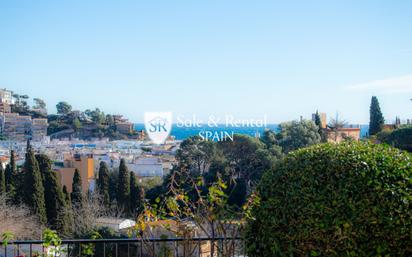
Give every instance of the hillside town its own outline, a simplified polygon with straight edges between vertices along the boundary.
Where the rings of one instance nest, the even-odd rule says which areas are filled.
[[[175,155],[180,142],[171,138],[161,145],[152,145],[143,131],[136,133],[138,136],[130,140],[112,140],[104,137],[85,140],[64,136],[68,134],[67,130],[48,135],[47,108],[30,108],[35,113],[39,113],[45,118],[35,118],[35,115],[22,115],[16,112],[12,112],[12,108],[17,102],[12,91],[5,89],[0,89],[0,120],[2,140],[0,142],[0,155],[1,165],[5,168],[10,159],[10,150],[14,150],[16,165],[23,166],[27,140],[30,140],[33,149],[40,154],[46,154],[53,162],[52,169],[57,173],[61,183],[71,192],[73,176],[77,168],[82,178],[82,188],[84,193],[94,190],[96,176],[101,162],[105,162],[110,170],[119,167],[121,158],[125,160],[129,170],[133,171],[140,180],[147,178],[161,178],[169,173],[175,161]],[[121,134],[127,135],[134,131],[133,124],[117,114],[116,119],[116,130]]]

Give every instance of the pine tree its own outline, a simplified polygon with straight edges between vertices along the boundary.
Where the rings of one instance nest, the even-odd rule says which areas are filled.
[[[130,172],[130,206],[131,214],[134,215],[135,215],[140,208],[142,203],[141,195],[141,191],[137,183],[137,180],[135,175],[134,172]]]
[[[17,170],[15,160],[15,155],[13,150],[11,150],[10,153],[10,159],[9,164],[6,165],[5,175],[6,189],[7,192],[9,197],[13,199],[14,199],[15,195],[16,186]]]
[[[25,161],[24,170],[24,187],[22,187],[23,193],[23,202],[28,206],[29,206],[33,213],[37,215],[41,224],[47,224],[47,219],[45,203],[44,194],[44,190],[41,173],[40,172],[38,163],[34,155],[34,153],[30,145],[28,144]]]
[[[119,168],[118,187],[117,194],[117,202],[119,207],[126,213],[128,213],[129,209],[130,189],[130,182],[128,169],[127,167],[124,159],[121,159],[120,165]]]
[[[5,171],[4,171],[2,162],[0,160],[0,194],[5,194],[6,192],[6,186],[5,175]]]
[[[382,130],[383,128],[384,122],[384,118],[381,111],[380,107],[379,102],[376,96],[373,96],[371,100],[370,111],[369,136],[370,135],[371,136],[376,134]]]
[[[110,204],[109,189],[109,171],[107,166],[105,162],[101,161],[100,164],[97,182],[97,186],[98,192],[102,195],[104,204],[107,208]]]
[[[82,182],[82,180],[79,171],[76,169],[73,177],[72,190],[71,195],[71,199],[72,205],[73,207],[77,206],[81,206],[83,202]]]
[[[64,210],[66,205],[61,185],[56,173],[51,169],[51,161],[46,155],[40,154],[36,156],[43,179],[43,182],[45,197],[46,212],[49,225],[53,228],[61,232],[65,226],[65,220],[60,218]]]

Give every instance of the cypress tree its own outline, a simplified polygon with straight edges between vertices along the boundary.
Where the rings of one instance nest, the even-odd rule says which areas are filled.
[[[98,192],[102,195],[104,204],[107,207],[109,207],[110,203],[109,190],[109,171],[107,166],[105,162],[101,161],[100,164],[97,182],[97,186]]]
[[[322,128],[322,124],[320,116],[318,112],[319,111],[316,111],[315,116],[315,122],[314,120],[315,124],[319,127],[320,130]]]
[[[318,131],[321,137],[322,142],[327,142],[326,134],[324,130],[323,130],[321,118],[317,110],[315,114],[315,119],[314,123],[318,126]]]
[[[141,192],[139,186],[138,186],[136,177],[134,173],[135,172],[130,172],[130,206],[131,214],[134,215],[135,215],[141,206],[142,202],[141,201]]]
[[[47,219],[45,203],[44,194],[44,190],[41,173],[40,172],[38,163],[35,157],[32,148],[28,143],[25,159],[24,172],[24,187],[22,187],[23,193],[23,201],[26,205],[30,207],[33,213],[37,215],[41,224],[47,224]]]
[[[117,203],[117,190],[118,174],[118,170],[115,170],[109,173],[109,194],[110,202],[114,202]]]
[[[5,175],[5,171],[4,171],[2,162],[0,160],[0,194],[5,194],[6,192],[6,186]]]
[[[117,202],[119,207],[122,208],[125,213],[128,213],[129,209],[130,189],[130,180],[129,178],[130,176],[124,159],[121,159],[120,165],[119,168],[118,187],[117,194]]]
[[[77,206],[81,206],[83,202],[83,201],[82,182],[80,174],[78,170],[76,168],[73,178],[72,186],[71,199],[72,205],[73,207]]]
[[[381,111],[380,107],[379,102],[376,96],[373,96],[371,100],[370,111],[369,136],[370,135],[371,136],[376,134],[382,130],[384,123],[384,118]]]
[[[68,192],[66,185],[63,185],[63,189],[62,189],[64,197],[66,204],[67,205],[71,205],[71,201],[70,194]]]
[[[9,164],[6,165],[5,176],[5,178],[6,190],[10,198],[14,198],[15,195],[16,185],[17,172],[15,160],[15,155],[13,150],[11,150],[10,153],[10,159]]]
[[[64,198],[65,204],[65,208],[64,212],[59,214],[59,219],[61,226],[60,233],[64,236],[70,235],[70,232],[72,232],[73,216],[72,209],[72,205],[71,201],[70,194],[68,191],[66,186],[64,185],[62,189],[62,193]]]
[[[44,154],[36,155],[36,156],[43,179],[43,182],[45,197],[46,212],[49,225],[55,230],[62,231],[65,226],[66,225],[62,223],[66,221],[60,218],[64,211],[65,205],[65,201],[61,185],[56,173],[51,169],[51,162],[49,158]]]

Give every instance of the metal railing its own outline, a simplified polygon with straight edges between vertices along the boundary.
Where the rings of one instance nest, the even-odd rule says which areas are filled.
[[[163,238],[141,239],[135,238],[113,239],[78,239],[62,240],[60,246],[56,247],[44,247],[44,240],[9,241],[6,248],[0,240],[0,257],[81,257],[85,256],[102,257],[245,257],[245,249],[243,239],[239,237],[229,238],[218,237],[216,238]]]

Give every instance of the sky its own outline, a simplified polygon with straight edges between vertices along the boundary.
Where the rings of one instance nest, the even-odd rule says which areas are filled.
[[[405,0],[281,1],[225,1],[219,0],[197,1],[25,1],[0,1],[0,86],[31,97],[44,99],[50,113],[56,113],[55,106],[58,101],[67,101],[78,111],[97,107],[107,113],[122,114],[135,122],[143,122],[144,112],[155,111],[171,111],[176,115],[196,115],[205,119],[210,115],[233,115],[240,118],[258,118],[266,114],[270,123],[310,117],[311,113],[318,110],[334,118],[337,112],[340,118],[352,123],[368,123],[370,96],[377,95],[386,120],[393,121],[397,115],[402,119],[412,118],[412,1]]]

